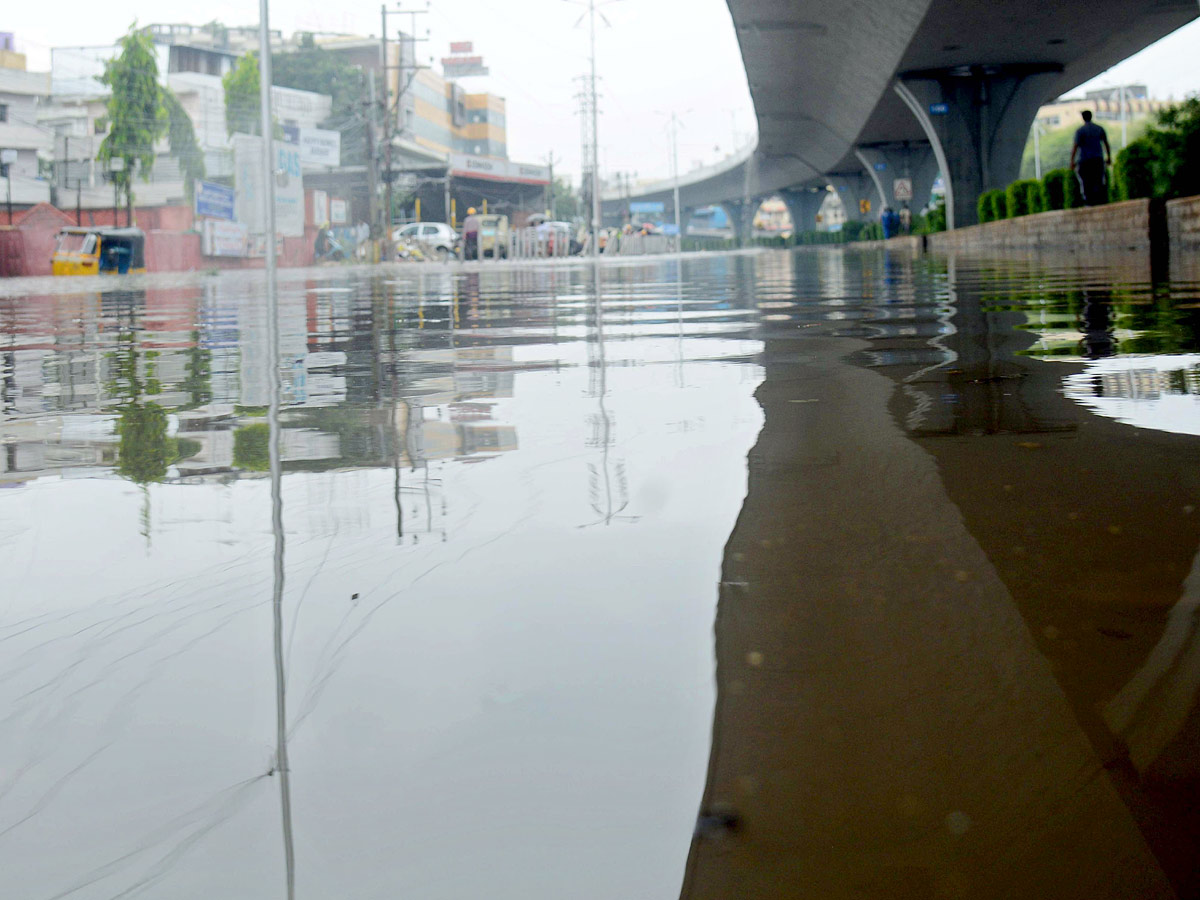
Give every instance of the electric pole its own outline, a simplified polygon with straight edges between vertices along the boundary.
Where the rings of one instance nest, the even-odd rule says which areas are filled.
[[[426,67],[416,65],[416,44],[428,38],[417,39],[416,34],[416,16],[426,14],[429,10],[388,10],[385,3],[381,8],[381,69],[384,78],[383,99],[383,119],[385,202],[383,243],[388,260],[391,256],[391,238],[393,207],[393,182],[395,177],[392,164],[393,136],[392,127],[398,115],[402,100],[418,71]],[[404,36],[401,32],[398,39],[400,50],[397,66],[390,65],[388,58],[388,15],[409,15],[411,19],[411,33],[407,36],[411,46],[411,66],[405,61]],[[390,73],[393,69],[397,72],[395,98],[393,103]]]
[[[596,0],[588,0],[590,43],[590,102],[592,153],[592,215],[594,226],[592,245],[592,256],[599,257],[599,236],[602,224],[601,213],[598,141],[598,104],[597,81],[596,32]]]

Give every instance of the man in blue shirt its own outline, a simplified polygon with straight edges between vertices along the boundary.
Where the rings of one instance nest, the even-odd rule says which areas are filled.
[[[1107,202],[1107,167],[1111,165],[1111,151],[1105,129],[1092,122],[1092,112],[1086,110],[1081,113],[1085,124],[1076,131],[1071,158],[1071,167],[1078,179],[1085,204],[1089,206],[1099,205]]]

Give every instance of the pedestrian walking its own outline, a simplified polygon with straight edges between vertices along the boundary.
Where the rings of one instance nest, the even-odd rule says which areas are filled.
[[[1085,205],[1094,206],[1106,203],[1108,199],[1107,183],[1107,169],[1112,163],[1110,147],[1105,129],[1092,121],[1093,113],[1086,109],[1081,114],[1085,124],[1076,131],[1071,157],[1071,166],[1078,180]]]

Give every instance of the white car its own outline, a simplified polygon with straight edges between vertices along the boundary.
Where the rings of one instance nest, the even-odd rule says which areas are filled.
[[[447,223],[421,222],[406,225],[393,229],[392,240],[396,242],[402,241],[418,243],[443,259],[453,257],[459,236]]]

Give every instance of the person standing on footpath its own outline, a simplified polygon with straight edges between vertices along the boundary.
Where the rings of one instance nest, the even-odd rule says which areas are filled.
[[[1093,112],[1086,110],[1081,113],[1085,124],[1076,131],[1071,157],[1071,167],[1078,178],[1085,205],[1091,206],[1107,203],[1107,169],[1112,163],[1110,147],[1105,129],[1092,122]]]

